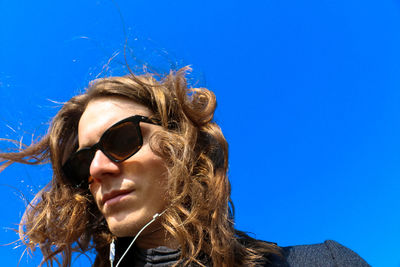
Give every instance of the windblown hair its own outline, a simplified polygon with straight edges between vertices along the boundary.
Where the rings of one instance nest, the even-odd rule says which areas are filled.
[[[163,217],[162,225],[180,245],[181,255],[179,266],[195,265],[204,266],[255,266],[267,263],[269,256],[278,255],[279,251],[276,245],[256,240],[241,232],[234,229],[233,208],[230,197],[230,184],[227,176],[228,160],[228,146],[220,128],[213,120],[216,103],[215,94],[204,88],[188,88],[185,76],[189,68],[187,67],[160,77],[148,74],[138,76],[131,74],[121,77],[112,77],[99,79],[92,82],[84,93],[76,96],[65,103],[52,122],[48,133],[40,141],[14,153],[0,153],[3,166],[16,162],[28,164],[42,164],[50,161],[53,169],[53,177],[47,186],[38,193],[27,208],[21,221],[20,233],[21,239],[28,248],[40,247],[44,256],[42,264],[46,263],[52,266],[56,262],[62,266],[71,266],[73,252],[83,253],[95,249],[97,254],[94,266],[109,266],[107,255],[112,237],[104,218],[97,208],[94,200],[88,190],[71,186],[61,169],[62,165],[70,154],[78,148],[77,137],[79,120],[87,105],[93,99],[103,97],[123,97],[145,106],[151,110],[155,118],[160,120],[165,131],[158,132],[151,137],[150,143],[151,149],[166,161],[168,176],[168,197],[170,205]]]

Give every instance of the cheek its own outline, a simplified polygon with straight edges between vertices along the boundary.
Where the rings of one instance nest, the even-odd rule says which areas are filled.
[[[166,165],[164,159],[157,155],[153,152],[148,144],[145,144],[137,154],[133,156],[133,160],[138,162],[145,168],[155,172],[166,171]]]
[[[153,153],[147,153],[141,157],[141,170],[138,171],[146,175],[141,178],[145,179],[144,183],[152,189],[157,191],[158,197],[162,197],[158,194],[166,195],[164,194],[167,189],[167,184],[168,178],[166,165],[163,159]]]
[[[163,159],[155,155],[152,155],[152,156],[149,160],[147,168],[148,168],[153,175],[153,177],[161,183],[165,183],[167,179],[167,170],[166,165]]]
[[[89,190],[91,193],[96,202],[97,206],[98,204],[97,198],[96,196],[99,192],[99,183],[94,182],[89,185]]]

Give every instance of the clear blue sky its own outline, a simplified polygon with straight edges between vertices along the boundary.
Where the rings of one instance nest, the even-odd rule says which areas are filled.
[[[34,137],[44,134],[49,121],[60,105],[55,102],[66,101],[100,73],[103,66],[114,53],[121,50],[124,42],[124,27],[129,38],[129,44],[138,60],[147,62],[158,71],[168,70],[169,66],[190,64],[194,69],[192,78],[215,92],[218,100],[216,120],[221,126],[230,144],[230,175],[236,212],[236,222],[239,229],[252,232],[258,238],[275,242],[283,246],[315,243],[333,239],[354,250],[374,266],[400,266],[400,178],[400,1],[340,0],[264,0],[242,1],[230,0],[176,1],[146,0],[52,1],[0,0],[0,137],[22,138],[27,143]],[[3,212],[0,223],[0,239],[2,244],[17,240],[17,235],[10,229],[16,228],[25,206],[21,193],[29,200],[50,178],[50,166],[32,167],[15,165],[0,174],[0,193]],[[11,246],[0,246],[1,265],[15,267],[24,248]],[[41,257],[28,258],[24,255],[19,266],[36,266]],[[124,69],[119,56],[109,73],[121,74]],[[85,260],[78,260],[73,266],[86,266]]]

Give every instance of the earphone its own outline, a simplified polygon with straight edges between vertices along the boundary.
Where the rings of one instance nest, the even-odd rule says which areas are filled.
[[[162,211],[164,212],[154,214],[152,220],[151,220],[145,225],[141,228],[141,229],[136,235],[124,253],[119,260],[115,267],[118,267],[122,260],[125,256],[136,240],[141,233],[152,223],[159,217],[163,215],[164,214],[166,210]],[[114,239],[113,239],[110,245],[110,253],[109,258],[111,266],[112,267],[113,267],[113,263],[115,258],[115,246]]]

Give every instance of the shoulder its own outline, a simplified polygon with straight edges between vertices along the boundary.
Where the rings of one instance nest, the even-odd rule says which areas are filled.
[[[369,267],[370,265],[366,262],[357,254],[348,248],[332,240],[328,240],[323,243],[311,245],[305,245],[282,247],[282,257],[276,258],[272,265],[273,266],[279,266],[300,267],[304,266],[327,267],[349,267],[347,266],[356,267]]]

